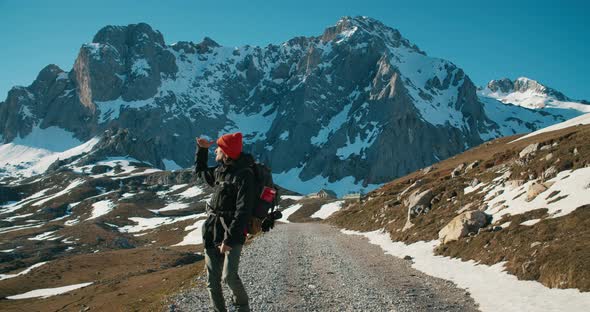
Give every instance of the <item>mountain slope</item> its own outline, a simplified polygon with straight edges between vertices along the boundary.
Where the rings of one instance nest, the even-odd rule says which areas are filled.
[[[529,109],[478,96],[476,88],[464,71],[449,61],[428,56],[396,30],[368,17],[344,17],[317,37],[297,37],[281,44],[262,47],[224,47],[207,37],[201,43],[183,42],[166,45],[162,34],[143,23],[124,26],[107,26],[98,32],[91,43],[82,46],[71,72],[65,72],[54,65],[46,66],[31,86],[12,88],[5,102],[0,103],[0,134],[5,143],[30,136],[33,129],[55,127],[65,130],[78,140],[87,141],[108,129],[126,129],[152,145],[155,150],[129,155],[164,169],[165,163],[188,167],[193,163],[194,137],[203,135],[213,138],[230,131],[241,131],[245,134],[246,149],[271,166],[279,184],[305,193],[328,187],[341,195],[354,190],[370,190],[391,179],[459,153],[486,140],[510,134],[528,132],[574,117],[582,112],[569,109]]]
[[[586,292],[590,290],[588,259],[590,196],[590,151],[587,143],[590,138],[590,113],[566,122],[519,138],[512,136],[491,141],[441,162],[395,180],[368,194],[365,202],[352,204],[333,214],[328,221],[347,228],[364,231],[384,229],[393,240],[408,243],[435,241],[436,254],[470,260],[489,265],[498,264],[520,279],[538,281],[551,288],[575,288]]]

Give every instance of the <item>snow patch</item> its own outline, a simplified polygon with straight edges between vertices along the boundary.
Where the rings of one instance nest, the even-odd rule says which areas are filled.
[[[149,77],[149,72],[151,68],[149,64],[146,59],[142,58],[140,59],[136,59],[131,68],[132,74],[137,77]]]
[[[322,146],[327,142],[329,137],[344,125],[347,120],[348,115],[350,110],[352,106],[352,103],[348,103],[350,104],[345,105],[342,110],[331,118],[327,126],[321,128],[316,136],[311,137],[311,143],[316,146]]]
[[[0,274],[0,280],[3,280],[13,278],[19,276],[24,275],[28,273],[34,269],[39,267],[47,263],[48,262],[42,262],[35,264],[16,274]],[[14,250],[13,248],[11,251]]]
[[[285,223],[289,223],[291,222],[287,220],[290,215],[291,215],[303,206],[302,204],[296,204],[291,206],[290,206],[285,209],[281,211],[282,215],[283,216],[279,219],[277,220]]]
[[[174,203],[170,203],[164,207],[156,210],[149,210],[155,213],[157,213],[167,211],[180,210],[188,208],[189,206],[188,204],[184,203],[172,202]]]
[[[32,206],[40,206],[44,204],[49,201],[64,195],[68,193],[73,189],[85,183],[85,180],[81,179],[76,179],[67,186],[66,187],[66,188],[61,191],[54,194],[48,197],[38,201],[32,204]]]
[[[136,225],[130,225],[118,228],[120,232],[131,233],[135,233],[142,232],[148,230],[155,229],[162,226],[186,220],[197,219],[207,215],[204,213],[199,214],[173,218],[175,217],[157,217],[151,218],[133,217],[128,219],[136,223]]]
[[[109,213],[114,209],[116,205],[110,200],[103,200],[92,204],[92,208],[93,208],[91,217],[90,217],[86,220],[91,220],[100,217]]]
[[[61,294],[65,293],[88,286],[92,284],[92,282],[84,283],[66,286],[54,288],[39,289],[30,291],[22,294],[10,296],[6,297],[6,299],[14,300],[18,299],[41,298],[47,298],[52,296]]]
[[[527,311],[531,312],[562,311],[585,311],[590,304],[590,292],[581,292],[577,289],[555,289],[548,288],[535,281],[518,280],[516,276],[505,273],[504,261],[491,266],[479,264],[472,260],[464,262],[459,259],[434,255],[433,249],[438,245],[440,241],[422,241],[409,245],[391,240],[389,233],[380,230],[364,233],[346,230],[341,231],[346,234],[359,235],[367,237],[370,243],[380,246],[386,254],[402,258],[409,255],[413,258],[412,267],[429,275],[452,281],[461,288],[468,289],[482,311],[499,311],[516,312]]]
[[[335,202],[334,202],[322,205],[320,209],[313,214],[312,213],[311,218],[316,218],[325,219],[327,218],[334,213],[340,210],[344,201],[337,201]]]
[[[519,138],[511,142],[510,143],[525,139],[540,134],[563,129],[579,125],[583,125],[590,124],[590,112],[589,114],[585,114],[571,119],[561,123],[546,127],[542,129],[533,132]]]
[[[182,241],[172,246],[177,246],[194,245],[201,244],[203,243],[202,234],[202,228],[206,219],[202,219],[195,222],[193,225],[185,227],[185,231],[188,231],[193,230],[185,236]]]
[[[511,186],[500,183],[488,192],[483,201],[488,204],[486,213],[492,215],[494,220],[499,220],[505,215],[513,215],[522,214],[535,209],[548,208],[547,213],[553,218],[564,216],[572,212],[583,205],[590,204],[590,190],[584,187],[590,183],[590,167],[573,170],[567,170],[560,172],[553,178],[547,181],[547,183],[554,183],[547,190],[540,194],[530,202],[526,201],[526,195],[517,196],[526,191],[536,180],[529,181],[519,187],[511,188]],[[557,196],[567,196],[554,202],[555,198],[548,198],[546,197],[553,192],[559,192]]]
[[[178,194],[177,195],[184,198],[191,198],[195,197],[204,193],[203,189],[197,186],[193,186]]]

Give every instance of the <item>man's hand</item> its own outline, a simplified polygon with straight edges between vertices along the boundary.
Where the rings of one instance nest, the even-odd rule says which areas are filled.
[[[199,147],[206,148],[208,148],[215,142],[211,141],[206,140],[208,139],[202,138],[197,138],[196,140]]]
[[[218,248],[220,248],[220,252],[223,253],[224,253],[231,250],[232,249],[231,247],[227,245],[222,243],[222,245]]]

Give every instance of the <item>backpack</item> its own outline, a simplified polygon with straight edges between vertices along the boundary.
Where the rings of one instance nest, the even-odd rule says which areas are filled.
[[[254,205],[251,217],[248,223],[247,232],[252,235],[257,234],[261,231],[266,232],[274,227],[274,220],[281,218],[280,212],[275,210],[279,201],[279,196],[278,189],[273,182],[271,169],[267,166],[258,162],[254,162],[248,167],[253,171],[256,185],[255,188],[257,196],[256,197],[256,204]]]

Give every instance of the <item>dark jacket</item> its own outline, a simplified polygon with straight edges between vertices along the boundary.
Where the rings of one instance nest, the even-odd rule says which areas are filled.
[[[208,208],[209,215],[203,226],[203,238],[206,248],[212,248],[224,243],[229,246],[244,244],[246,236],[246,230],[255,202],[255,180],[254,173],[250,167],[255,161],[250,154],[241,153],[239,158],[228,165],[221,163],[214,167],[208,167],[207,163],[208,157],[208,148],[197,148],[195,173],[215,189]]]

